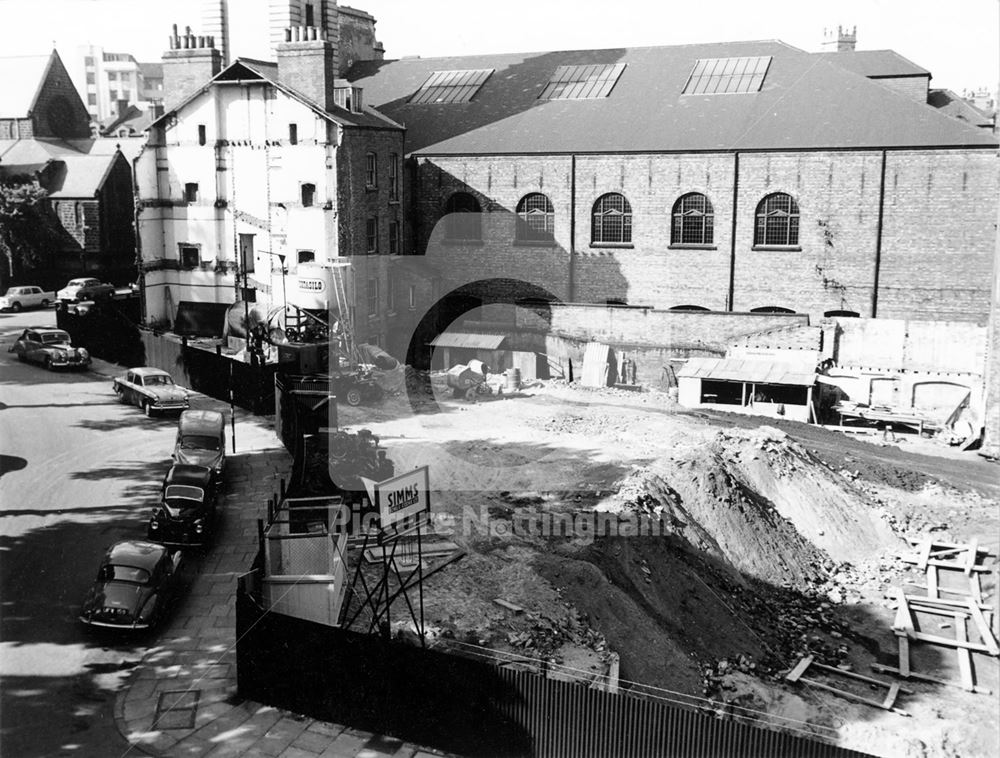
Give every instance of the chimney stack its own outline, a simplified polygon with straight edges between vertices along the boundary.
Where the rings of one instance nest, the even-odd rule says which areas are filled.
[[[163,68],[164,105],[167,110],[177,105],[206,84],[221,71],[222,64],[221,52],[215,48],[214,36],[197,36],[192,34],[190,26],[186,27],[184,34],[179,34],[177,25],[173,24],[173,33],[169,39],[169,50],[165,51],[162,58]]]
[[[330,110],[334,104],[334,84],[338,64],[336,48],[325,38],[321,29],[314,26],[297,26],[284,29],[284,42],[277,45],[278,81],[294,90],[324,110]]]
[[[832,52],[855,51],[857,39],[856,26],[850,29],[838,25],[837,30],[829,29],[824,29],[824,40],[822,44],[823,52]]]

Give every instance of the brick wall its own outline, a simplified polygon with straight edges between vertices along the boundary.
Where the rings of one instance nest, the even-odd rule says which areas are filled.
[[[874,81],[893,90],[898,93],[923,104],[927,103],[929,83],[929,77],[925,76],[916,76],[914,77],[895,77],[872,79]]]
[[[346,72],[353,62],[368,60],[381,60],[383,56],[381,44],[376,41],[375,32],[375,19],[366,12],[342,6],[338,8],[339,36],[338,48],[339,54],[339,71],[341,75]]]
[[[211,80],[221,69],[222,64],[221,53],[215,48],[195,48],[193,49],[173,49],[164,52],[162,58],[163,67],[164,105],[167,111],[176,106]]]
[[[25,136],[71,139],[85,139],[91,136],[89,114],[68,73],[58,57],[54,55],[46,77],[32,108],[33,134]]]
[[[775,305],[820,318],[828,311],[842,310],[900,318],[984,321],[987,313],[998,186],[995,154],[984,150],[889,151],[886,155],[885,198],[877,304],[874,292],[882,166],[882,151],[758,153],[740,155],[735,240],[733,234],[734,154],[578,156],[574,171],[570,156],[511,156],[419,157],[414,182],[417,252],[426,252],[454,281],[507,276],[543,285],[558,298],[597,303],[616,300],[663,309],[690,304],[723,311],[727,306],[731,260],[735,246],[733,309],[741,312]],[[799,244],[790,249],[755,249],[754,224],[757,203],[772,192],[788,192],[798,203],[800,214]],[[710,246],[697,249],[670,246],[673,202],[689,191],[706,194],[714,209],[714,239]],[[592,204],[606,192],[621,192],[630,201],[633,217],[632,243],[626,248],[590,244]],[[523,247],[514,243],[515,211],[520,198],[533,191],[546,193],[555,208],[555,245]],[[466,191],[477,198],[483,210],[483,240],[474,244],[449,243],[438,226],[449,195]]]
[[[28,119],[7,118],[9,119],[0,119],[0,140],[4,140],[27,139],[35,136],[32,121]]]

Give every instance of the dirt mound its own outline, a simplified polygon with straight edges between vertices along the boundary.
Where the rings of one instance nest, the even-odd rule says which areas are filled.
[[[598,504],[599,510],[629,510],[660,515],[694,547],[721,558],[748,575],[777,584],[823,578],[835,564],[866,561],[901,543],[862,492],[780,431],[765,427],[755,430],[723,430],[644,469],[639,469],[622,481],[618,492]]]

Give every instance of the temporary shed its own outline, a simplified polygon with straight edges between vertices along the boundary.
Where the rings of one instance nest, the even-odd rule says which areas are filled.
[[[468,332],[454,332],[448,331],[440,334],[429,343],[434,349],[433,364],[446,370],[457,364],[465,364],[472,360],[479,360],[486,364],[491,373],[500,373],[509,366],[510,360],[504,347],[506,339],[505,335]]]
[[[816,419],[813,407],[813,388],[816,382],[816,373],[799,365],[759,359],[713,358],[690,358],[677,374],[679,403],[687,407],[720,406],[745,408],[760,415],[777,416],[807,422]]]

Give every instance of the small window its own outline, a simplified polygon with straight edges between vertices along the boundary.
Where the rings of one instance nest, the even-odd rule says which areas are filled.
[[[481,209],[478,201],[470,194],[458,191],[449,197],[445,206],[445,238],[452,240],[481,240]]]
[[[86,84],[96,84],[95,76],[94,72],[86,72]]]
[[[397,201],[400,199],[399,184],[399,155],[395,153],[390,154],[389,169],[389,201]]]
[[[378,227],[377,218],[369,218],[366,222],[366,251],[370,254],[378,253]]]
[[[387,275],[387,309],[390,313],[395,311],[395,277],[391,271]]]
[[[312,207],[314,203],[315,193],[315,185],[310,183],[305,183],[301,185],[301,203],[303,207]]]
[[[197,268],[200,263],[200,250],[198,246],[186,244],[179,244],[179,252],[180,264],[182,268],[189,269]]]
[[[750,312],[753,313],[778,314],[793,314],[797,312],[791,309],[779,306],[765,306],[763,307],[752,308]]]
[[[632,213],[630,205],[625,197],[617,193],[609,193],[599,198],[593,207],[592,222],[592,243],[606,243],[619,244],[630,243],[632,238]]]
[[[624,63],[614,64],[566,65],[557,67],[538,99],[596,99],[608,96],[626,67]]]
[[[673,306],[668,310],[675,311],[702,312],[708,312],[710,309],[706,307],[695,305],[688,304],[690,305],[681,305]]]
[[[369,278],[367,284],[367,295],[368,315],[372,316],[377,315],[379,303],[379,282],[377,278]]]
[[[671,238],[671,245],[713,245],[714,231],[714,210],[709,200],[705,195],[698,193],[689,193],[678,199],[673,208],[673,220]]]
[[[860,318],[859,312],[848,310],[832,310],[824,312],[824,317]]]
[[[299,250],[297,253],[297,264],[306,264],[315,262],[315,252],[311,250]]]
[[[310,27],[315,26],[314,19],[314,6],[310,3],[305,4],[305,26]]]
[[[426,104],[459,103],[469,102],[491,75],[495,69],[482,69],[478,70],[456,70],[434,71],[409,100],[409,104]]]
[[[696,94],[706,95],[717,94],[742,94],[759,92],[771,61],[771,56],[698,59],[681,94],[687,95]]]
[[[365,176],[366,188],[373,188],[377,187],[377,155],[373,152],[368,152],[366,155],[366,174]]]
[[[539,193],[531,193],[522,198],[516,207],[517,219],[517,228],[516,239],[523,241],[550,241],[554,239],[554,209],[550,200],[546,195]]]
[[[389,223],[388,233],[389,237],[388,241],[389,245],[389,254],[394,255],[399,255],[400,251],[399,226],[399,222],[393,221]]]
[[[408,285],[408,308],[411,310],[415,310],[417,305],[417,298],[416,289],[415,285]]]
[[[198,125],[198,144],[204,146],[207,141],[207,130],[205,125]]]
[[[292,123],[288,125],[289,142],[292,146],[298,144],[298,140],[297,123]]]
[[[797,246],[799,241],[799,210],[794,198],[784,193],[775,193],[765,197],[757,207],[754,237],[754,246]]]
[[[199,196],[199,187],[198,183],[186,183],[184,193],[186,203],[194,203],[198,202]]]

